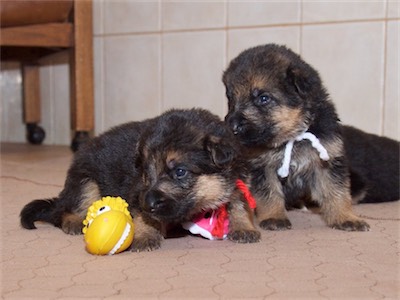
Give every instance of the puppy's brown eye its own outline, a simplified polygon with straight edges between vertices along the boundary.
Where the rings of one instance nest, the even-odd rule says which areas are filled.
[[[187,173],[187,170],[182,168],[179,168],[175,169],[175,175],[177,179],[181,179],[185,177],[186,177]]]
[[[256,104],[259,105],[265,105],[269,103],[271,99],[268,95],[263,95],[259,96],[256,100]]]

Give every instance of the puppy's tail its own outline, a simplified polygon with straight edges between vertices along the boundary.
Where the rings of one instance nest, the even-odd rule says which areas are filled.
[[[57,216],[56,209],[56,202],[58,198],[53,198],[51,199],[46,199],[34,200],[26,205],[25,205],[20,214],[20,221],[23,228],[30,229],[36,229],[35,222],[37,221],[41,221],[53,224],[54,226],[61,227],[61,216]]]

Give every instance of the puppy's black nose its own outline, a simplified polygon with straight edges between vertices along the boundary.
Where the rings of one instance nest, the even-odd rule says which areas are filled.
[[[144,209],[149,212],[153,213],[158,211],[165,207],[165,201],[163,201],[163,197],[161,193],[157,191],[150,191],[146,194],[144,204]]]
[[[239,124],[239,122],[233,122],[231,125],[232,130],[234,134],[235,135],[236,135],[242,131],[242,125]]]
[[[231,113],[233,114],[228,114],[225,119],[225,120],[228,124],[232,130],[235,135],[239,134],[239,133],[243,132],[244,127],[243,117],[236,113]]]
[[[228,123],[232,130],[235,135],[236,135],[242,132],[243,130],[243,123],[240,119],[236,118],[229,118],[228,121]]]

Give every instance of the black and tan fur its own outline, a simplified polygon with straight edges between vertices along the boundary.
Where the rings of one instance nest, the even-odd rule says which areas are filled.
[[[28,229],[36,228],[34,222],[39,221],[49,222],[69,234],[80,234],[83,226],[82,222],[86,216],[88,207],[95,201],[104,196],[120,196],[127,200],[135,225],[135,237],[130,250],[141,251],[159,248],[163,238],[162,231],[167,225],[184,222],[203,210],[214,209],[227,201],[230,220],[229,239],[243,243],[260,241],[260,234],[253,225],[252,214],[242,196],[235,186],[235,181],[245,175],[243,167],[238,157],[238,146],[230,130],[219,118],[204,110],[194,109],[190,110],[171,110],[153,119],[121,125],[92,140],[75,154],[73,162],[68,172],[64,188],[57,198],[32,201],[24,207],[21,213],[21,225]]]
[[[386,137],[364,132],[356,128],[349,126],[342,126],[342,133],[346,155],[349,163],[351,179],[351,187],[354,204],[361,203],[371,203],[392,201],[396,201],[400,199],[400,142]]]
[[[272,230],[279,230],[291,228],[291,224],[287,216],[286,207],[294,206],[298,201],[311,200],[319,204],[322,217],[330,227],[350,231],[369,231],[369,225],[352,212],[352,199],[350,191],[350,174],[342,136],[342,129],[334,106],[317,72],[296,54],[286,47],[273,44],[248,49],[232,60],[223,76],[229,108],[226,120],[241,143],[248,161],[251,174],[251,190],[257,201],[257,217],[262,228]],[[285,147],[288,141],[305,131],[312,132],[326,149],[330,157],[328,161],[321,160],[317,152],[308,140],[299,141],[294,143],[289,175],[285,178],[280,178],[276,172],[282,164]]]

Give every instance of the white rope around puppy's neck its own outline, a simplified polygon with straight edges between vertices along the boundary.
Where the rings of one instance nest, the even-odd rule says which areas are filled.
[[[313,133],[305,131],[295,138],[288,141],[285,147],[284,156],[282,166],[278,169],[277,173],[281,178],[285,178],[289,175],[289,171],[291,158],[294,142],[299,141],[306,139],[310,141],[313,148],[314,148],[319,152],[319,156],[322,160],[327,161],[329,160],[329,156],[325,147],[321,144],[319,140]]]

